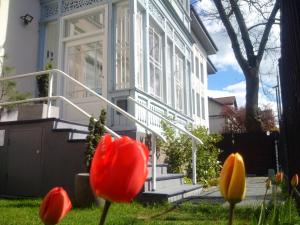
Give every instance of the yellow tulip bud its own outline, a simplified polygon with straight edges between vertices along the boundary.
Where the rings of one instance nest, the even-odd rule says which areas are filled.
[[[283,182],[284,173],[282,172],[278,172],[275,176],[275,181],[277,185]]]
[[[266,181],[266,189],[270,189],[272,186],[272,181],[269,177]]]
[[[299,182],[299,179],[297,174],[294,174],[294,175],[291,180],[291,186],[294,187],[298,186]]]
[[[229,155],[225,162],[221,171],[220,177],[220,181],[219,185],[220,187],[220,191],[222,195],[225,199],[226,200],[232,204],[238,203],[239,202],[244,199],[245,195],[246,186],[245,171],[244,162],[242,156],[238,153],[232,154],[233,154]]]

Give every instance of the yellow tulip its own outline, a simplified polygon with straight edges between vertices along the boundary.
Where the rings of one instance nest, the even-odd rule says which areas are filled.
[[[245,175],[245,169],[244,162],[242,156],[238,153],[232,154],[233,154],[229,155],[225,162],[221,171],[220,178],[220,191],[222,195],[225,199],[226,200],[232,204],[238,203],[239,202],[244,199],[245,195],[246,188]]]
[[[299,179],[297,174],[294,174],[294,175],[291,180],[291,186],[294,187],[298,186],[299,182]]]
[[[269,177],[266,181],[266,189],[270,189],[272,186],[272,181]]]

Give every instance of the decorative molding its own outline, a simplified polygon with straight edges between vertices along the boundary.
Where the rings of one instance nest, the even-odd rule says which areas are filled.
[[[155,3],[151,0],[149,0],[148,4],[148,8],[151,16],[153,16],[161,26],[164,26],[164,21],[165,17],[163,15],[157,7]]]
[[[53,17],[59,14],[59,5],[58,1],[51,1],[53,2],[48,2],[42,5],[42,18],[44,19]]]
[[[103,0],[62,0],[62,3],[61,12],[64,13],[78,9],[84,8],[88,8],[87,7],[99,4],[99,3],[105,1]]]

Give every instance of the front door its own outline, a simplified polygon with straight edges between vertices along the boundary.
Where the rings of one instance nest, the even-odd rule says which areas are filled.
[[[106,60],[107,56],[106,49],[106,35],[107,33],[105,27],[106,22],[105,9],[99,9],[99,11],[79,15],[65,20],[65,34],[69,34],[64,43],[64,71],[71,76],[105,98],[107,97],[107,85]],[[64,83],[64,95],[81,108],[90,114],[98,116],[101,108],[105,108],[105,104],[99,99],[88,92],[83,88],[67,80]],[[70,106],[64,105],[63,110],[63,118],[73,121],[80,122],[87,122],[87,119],[81,114]]]

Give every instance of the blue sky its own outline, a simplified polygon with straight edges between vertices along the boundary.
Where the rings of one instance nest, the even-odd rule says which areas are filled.
[[[227,87],[227,86],[235,84],[245,80],[243,74],[242,74],[238,71],[229,67],[225,69],[219,69],[217,73],[212,75],[209,75],[208,80],[208,89],[213,90],[222,90],[222,89]]]

